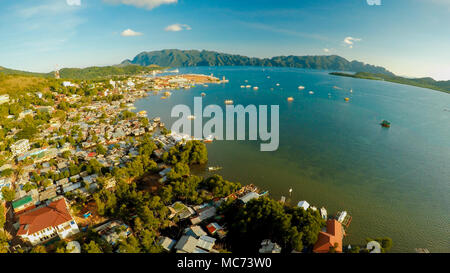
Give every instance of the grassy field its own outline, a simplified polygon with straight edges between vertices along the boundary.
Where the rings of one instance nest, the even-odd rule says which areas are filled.
[[[31,76],[19,75],[4,75],[0,74],[0,94],[8,94],[13,95],[19,92],[34,91],[45,91],[48,87],[48,80],[47,78]]]

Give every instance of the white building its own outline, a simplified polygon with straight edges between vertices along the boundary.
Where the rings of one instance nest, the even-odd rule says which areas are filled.
[[[65,81],[62,83],[64,87],[71,87],[76,86],[74,84],[69,81]]]
[[[300,201],[297,206],[303,208],[305,210],[307,210],[310,206],[310,205],[307,201],[303,200],[304,201]]]
[[[30,148],[29,140],[27,139],[23,139],[21,140],[20,140],[11,145],[10,149],[14,156],[27,152]]]
[[[19,215],[19,222],[20,226],[17,235],[25,240],[30,242],[33,246],[45,242],[58,236],[62,239],[65,239],[79,232],[78,226],[69,211],[69,208],[65,198],[62,198],[47,205],[47,206],[34,209]]]

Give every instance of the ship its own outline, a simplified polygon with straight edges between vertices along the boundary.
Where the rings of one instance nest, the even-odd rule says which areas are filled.
[[[210,166],[212,167],[208,167],[208,171],[212,172],[213,171],[217,171],[221,169],[222,169],[222,167],[216,166]]]
[[[389,128],[391,127],[391,123],[389,121],[385,120],[383,120],[380,124],[382,127]]]
[[[314,94],[314,92],[313,91],[309,91],[309,94]]]
[[[253,90],[257,91],[257,90],[260,88],[256,86],[252,88],[254,89]]]
[[[286,99],[290,102],[294,101],[294,98],[293,97],[289,97]]]
[[[298,89],[301,90],[305,89],[305,87],[303,86],[298,86]]]

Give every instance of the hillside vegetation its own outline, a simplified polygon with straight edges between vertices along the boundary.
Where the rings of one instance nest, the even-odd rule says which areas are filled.
[[[424,78],[406,78],[398,76],[392,75],[379,74],[363,72],[359,72],[355,74],[351,74],[336,72],[331,73],[331,75],[350,77],[354,78],[374,80],[382,80],[390,82],[419,87],[431,89],[448,93],[450,93],[450,81],[437,81],[433,79],[428,77]]]
[[[349,61],[337,55],[325,56],[281,56],[270,58],[258,58],[235,55],[211,51],[185,50],[169,49],[159,51],[143,52],[139,54],[131,60],[125,60],[121,64],[136,64],[145,66],[153,64],[168,67],[206,66],[256,66],[279,67],[290,67],[311,69],[332,70],[362,72],[382,73],[388,75],[394,75],[383,67],[375,66],[356,61]]]

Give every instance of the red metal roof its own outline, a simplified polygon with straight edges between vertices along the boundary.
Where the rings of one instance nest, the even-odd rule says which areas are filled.
[[[59,225],[72,220],[72,217],[68,209],[64,198],[63,198],[51,203],[47,206],[28,212],[21,214],[19,218],[20,227],[17,235],[33,234],[34,233],[50,227],[55,227]]]

